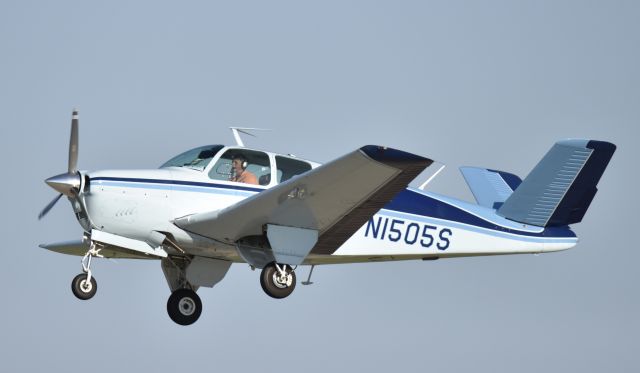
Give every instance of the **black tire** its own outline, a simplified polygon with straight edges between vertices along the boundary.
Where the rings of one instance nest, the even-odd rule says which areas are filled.
[[[87,300],[91,298],[96,294],[97,290],[97,283],[94,276],[92,276],[90,281],[87,283],[87,273],[81,273],[72,280],[71,287],[73,294],[79,299],[83,300]]]
[[[271,263],[263,268],[260,277],[260,284],[265,293],[271,297],[277,299],[281,299],[290,295],[296,287],[296,277],[295,273],[291,267],[287,266],[286,272],[292,275],[292,279],[291,284],[288,286],[284,284],[277,283],[274,277],[278,271],[273,263]]]
[[[202,303],[195,291],[188,289],[178,289],[172,293],[167,302],[167,311],[171,319],[176,323],[180,325],[190,325],[197,321],[201,314],[202,310]]]

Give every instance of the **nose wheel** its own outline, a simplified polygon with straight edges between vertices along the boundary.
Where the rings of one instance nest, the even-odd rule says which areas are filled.
[[[291,266],[284,264],[271,263],[263,268],[260,278],[260,281],[262,288],[266,294],[273,298],[280,299],[284,298],[290,295],[295,288],[296,282],[295,272]]]
[[[81,261],[83,272],[75,277],[72,281],[71,286],[72,292],[78,299],[87,300],[93,297],[97,291],[97,283],[91,272],[91,261],[92,257],[104,257],[99,253],[100,249],[96,249],[95,244],[92,242],[89,250],[83,257]]]
[[[178,324],[183,325],[190,325],[197,321],[202,311],[202,303],[196,292],[190,289],[178,289],[172,293],[167,302],[167,311],[171,319]]]
[[[94,277],[89,278],[87,273],[81,273],[74,278],[72,282],[71,287],[73,294],[79,299],[83,300],[87,300],[91,298],[96,294],[97,288],[97,283]]]

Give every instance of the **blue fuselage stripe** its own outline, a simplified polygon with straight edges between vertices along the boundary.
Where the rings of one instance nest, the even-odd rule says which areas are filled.
[[[212,183],[196,182],[176,180],[156,179],[130,178],[104,177],[91,178],[91,182],[96,181],[123,182],[132,183],[153,184],[174,186],[178,185],[211,188],[228,189],[245,191],[258,192],[265,190],[264,188],[259,188],[222,184]],[[174,187],[170,187],[166,189],[177,189]]]
[[[385,209],[407,213],[415,215],[424,216],[466,224],[496,231],[524,236],[539,237],[575,237],[574,233],[566,227],[549,227],[537,232],[525,231],[509,228],[484,219],[476,215],[470,213],[458,207],[427,195],[407,189],[402,191],[383,208]]]

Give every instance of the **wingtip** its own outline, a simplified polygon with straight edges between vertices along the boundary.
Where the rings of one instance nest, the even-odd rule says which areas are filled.
[[[394,162],[416,162],[420,163],[431,164],[433,160],[411,153],[396,149],[383,146],[373,145],[367,145],[360,148],[360,150],[373,160],[383,163]]]

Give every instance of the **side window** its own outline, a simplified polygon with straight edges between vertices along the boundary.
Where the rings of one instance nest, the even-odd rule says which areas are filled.
[[[296,175],[298,175],[310,170],[312,168],[310,164],[306,162],[298,160],[280,156],[276,156],[277,178],[278,183],[283,182],[291,178]]]
[[[270,181],[271,168],[269,158],[267,154],[262,152],[243,149],[230,149],[224,153],[209,172],[209,178],[216,180],[224,180],[257,185],[268,185]]]

